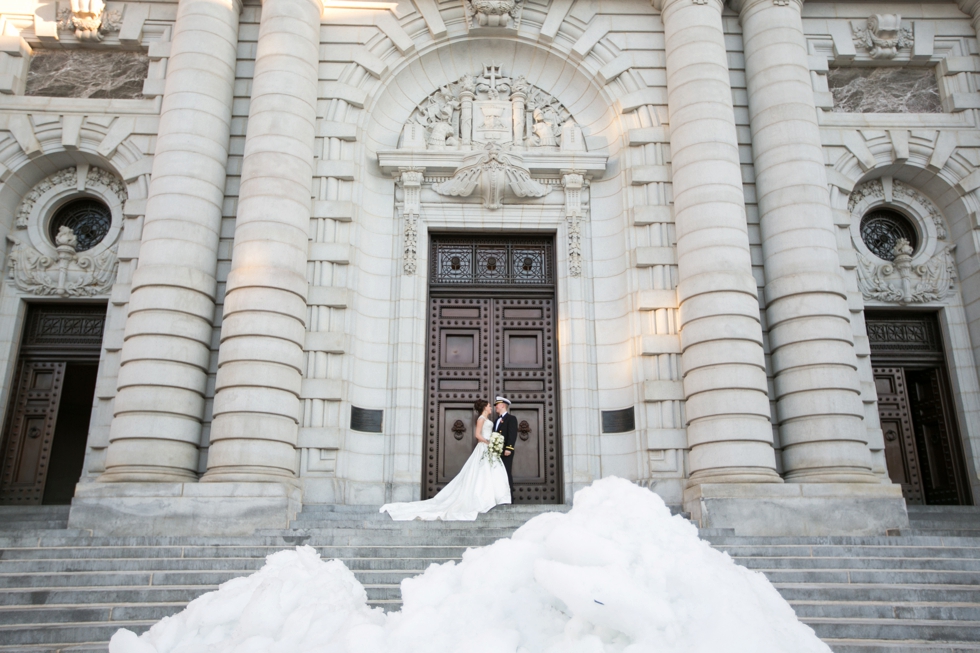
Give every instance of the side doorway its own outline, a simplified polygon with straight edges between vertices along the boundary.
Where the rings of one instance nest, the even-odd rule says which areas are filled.
[[[0,477],[0,504],[11,505],[69,504],[82,471],[89,425],[93,404],[106,312],[106,304],[69,305],[65,304],[30,304],[28,310],[2,439],[3,467]]]
[[[907,502],[911,504],[942,505],[972,505],[962,445],[952,398],[941,335],[936,313],[866,311],[866,323],[871,346],[873,371],[878,399],[879,416],[884,437],[886,464],[892,481],[901,485]]]

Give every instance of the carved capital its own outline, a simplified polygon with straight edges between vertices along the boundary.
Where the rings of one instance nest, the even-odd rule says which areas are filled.
[[[724,4],[724,0],[651,0],[651,5],[663,14],[678,6],[691,4],[696,5],[703,5],[712,7],[720,12],[722,11]]]

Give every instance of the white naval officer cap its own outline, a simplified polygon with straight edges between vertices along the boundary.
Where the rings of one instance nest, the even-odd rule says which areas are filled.
[[[504,397],[498,396],[497,396],[494,401],[495,405],[499,403],[504,403],[509,406],[512,402],[508,399]]]

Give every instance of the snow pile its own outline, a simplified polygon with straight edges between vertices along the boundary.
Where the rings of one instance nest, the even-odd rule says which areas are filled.
[[[698,539],[696,529],[683,519],[671,516],[659,497],[622,479],[606,478],[577,493],[570,513],[547,513],[528,522],[510,538],[465,553],[460,564],[431,565],[424,574],[402,582],[403,611],[385,616],[367,607],[364,589],[339,561],[322,563],[310,547],[273,554],[264,568],[250,577],[234,580],[191,603],[185,611],[158,624],[140,638],[122,629],[110,641],[110,653],[421,653],[831,653],[829,649],[798,618],[762,574],[746,570]]]

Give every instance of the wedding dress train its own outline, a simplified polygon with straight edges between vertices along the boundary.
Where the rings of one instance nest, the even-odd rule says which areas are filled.
[[[511,496],[506,470],[501,462],[489,463],[485,457],[487,446],[484,442],[479,442],[458,474],[434,497],[424,501],[393,503],[382,506],[380,512],[388,512],[393,520],[400,521],[419,519],[423,520],[472,521],[498,504],[511,504]],[[487,419],[483,425],[480,436],[489,441],[493,426]]]

